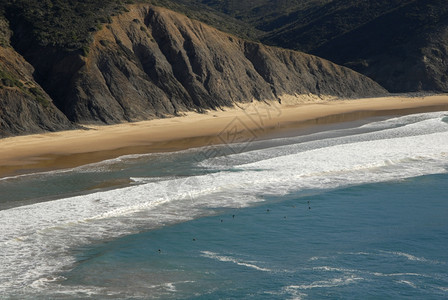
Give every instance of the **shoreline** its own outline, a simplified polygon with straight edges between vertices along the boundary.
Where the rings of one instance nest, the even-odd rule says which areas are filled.
[[[204,114],[186,112],[185,116],[114,125],[96,126],[86,126],[90,130],[77,130],[38,134],[0,139],[0,178],[25,174],[70,168],[114,158],[122,155],[177,151],[204,146],[210,146],[215,144],[248,143],[282,133],[300,130],[307,127],[360,120],[372,117],[400,115],[448,110],[448,95],[435,95],[422,97],[390,96],[386,97],[344,100],[315,101],[303,103],[283,101],[284,104],[259,102],[255,103],[239,104],[239,108],[231,108],[221,111],[209,111]]]

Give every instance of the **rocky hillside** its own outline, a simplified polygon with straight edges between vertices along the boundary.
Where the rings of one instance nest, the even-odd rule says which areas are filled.
[[[220,13],[225,13],[257,31],[256,37],[264,43],[302,51],[326,58],[334,62],[354,69],[370,77],[392,92],[435,91],[448,92],[448,50],[448,42],[446,38],[448,30],[448,6],[446,0],[392,0],[388,1],[376,0],[277,0],[273,1],[265,0],[239,1],[233,0],[157,0],[163,2],[171,2],[181,3],[185,6],[204,5]],[[214,19],[210,17],[210,23],[214,23]]]
[[[168,10],[143,5],[132,7],[129,13],[118,16],[111,25],[106,27],[97,34],[85,64],[78,73],[69,94],[63,96],[66,106],[62,108],[69,118],[78,122],[100,121],[107,123],[138,120],[176,114],[183,111],[191,110],[214,109],[231,105],[236,102],[261,101],[277,101],[281,95],[310,94],[349,97],[369,96],[384,92],[384,90],[371,80],[352,71],[316,57],[297,52],[268,47],[252,42],[248,42],[223,33],[205,25]]]
[[[12,69],[21,71],[13,76],[24,85],[3,86],[0,92],[0,111],[8,111],[0,117],[2,124],[2,135],[36,132],[40,130],[57,130],[73,127],[67,120],[78,124],[95,123],[108,124],[176,115],[182,112],[193,110],[216,109],[232,105],[237,102],[262,101],[277,101],[286,95],[314,94],[323,96],[350,97],[372,96],[387,93],[377,83],[347,68],[336,65],[326,60],[299,52],[270,47],[240,39],[171,11],[145,4],[129,6],[126,12],[112,18],[111,23],[99,27],[91,42],[79,50],[68,51],[52,45],[27,46],[27,32],[17,22],[13,27],[15,35],[24,37],[13,41],[12,46],[20,52],[30,65],[9,46],[1,46],[6,60],[24,63],[8,68],[10,73]],[[20,116],[22,110],[29,111],[39,122],[29,123],[28,128]],[[16,125],[19,130],[4,126],[3,123]]]
[[[404,0],[382,1],[372,0],[366,1],[344,0],[335,0],[321,7],[306,18],[290,24],[268,34],[263,40],[268,43],[279,44],[284,46],[309,52],[354,69],[372,78],[392,92],[429,91],[437,91],[448,92],[448,82],[446,76],[448,72],[448,39],[446,39],[448,31],[448,6],[445,0]]]
[[[74,128],[74,126],[59,109],[56,108],[51,99],[47,94],[33,78],[34,68],[20,55],[9,46],[10,31],[5,20],[0,19],[0,127],[0,137],[36,132],[61,130]]]

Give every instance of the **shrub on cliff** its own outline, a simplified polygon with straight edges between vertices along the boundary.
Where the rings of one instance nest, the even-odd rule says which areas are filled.
[[[22,34],[26,34],[41,46],[54,46],[70,50],[76,50],[81,49],[87,45],[91,40],[92,33],[98,30],[102,24],[111,22],[111,16],[122,12],[126,10],[125,5],[134,2],[129,0],[126,1],[120,0],[15,0],[15,1],[9,0],[3,4],[3,9],[18,39]],[[0,7],[1,14],[2,7]]]

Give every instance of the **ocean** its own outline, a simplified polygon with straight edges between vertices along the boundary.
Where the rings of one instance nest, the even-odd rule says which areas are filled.
[[[312,131],[298,131],[261,140],[249,139],[233,144],[212,145],[178,152],[131,155],[70,169],[8,177],[0,180],[0,299],[357,299],[448,299],[448,111],[384,118],[378,118],[335,126],[322,126]]]

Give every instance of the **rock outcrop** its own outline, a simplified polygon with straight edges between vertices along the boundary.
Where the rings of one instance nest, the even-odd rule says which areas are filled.
[[[1,19],[0,32],[2,43],[0,46],[0,138],[14,135],[71,129],[75,127],[60,110],[56,108],[51,99],[47,94],[33,78],[34,68],[20,55],[9,46],[9,41],[10,33],[6,26],[7,22]]]
[[[412,92],[421,91],[448,92],[448,20],[448,6],[446,0],[402,0],[380,1],[337,0],[322,4],[318,2],[309,10],[303,12],[296,18],[265,36],[262,41],[266,43],[279,45],[293,49],[299,49],[327,59],[355,70],[373,79],[391,92]]]
[[[216,16],[222,14],[247,24],[245,32],[252,30],[252,36],[267,44],[310,53],[355,70],[373,79],[391,92],[414,92],[419,91],[448,92],[448,78],[447,55],[448,43],[447,35],[448,29],[448,6],[446,0],[391,0],[387,1],[369,0],[290,0],[214,1],[192,0],[156,0],[163,5],[172,7],[192,15],[197,8],[205,6],[208,10],[208,15],[200,19],[231,32],[242,35],[241,27],[225,28],[215,18],[208,16],[214,12]],[[170,3],[180,3],[177,7]]]
[[[385,94],[386,90],[370,79],[356,72],[323,59],[299,52],[266,46],[237,38],[169,10],[148,5],[132,5],[128,12],[112,18],[112,23],[106,25],[94,35],[94,40],[82,55],[81,51],[64,52],[52,46],[27,47],[26,32],[15,31],[17,45],[31,66],[9,48],[1,48],[6,61],[13,59],[21,64],[8,68],[9,72],[22,70],[15,74],[26,87],[4,87],[1,92],[0,110],[3,114],[2,129],[3,135],[35,132],[39,130],[58,130],[74,127],[69,121],[79,124],[111,124],[177,115],[190,110],[220,109],[240,102],[263,101],[277,101],[286,95],[313,95],[347,98],[375,96]],[[20,111],[17,106],[26,108]]]
[[[57,91],[50,91],[50,94],[61,95],[63,100],[56,101],[65,105],[59,108],[73,121],[84,123],[96,122],[109,123],[140,120],[171,115],[190,110],[215,109],[232,105],[236,102],[263,101],[277,101],[280,96],[287,94],[295,95],[300,94],[328,95],[345,98],[371,96],[386,93],[384,89],[368,78],[347,68],[341,67],[323,59],[298,52],[265,46],[259,43],[249,42],[218,31],[213,28],[166,9],[143,5],[131,7],[130,12],[114,18],[114,22],[97,33],[84,66],[80,69],[66,95],[62,95]]]

